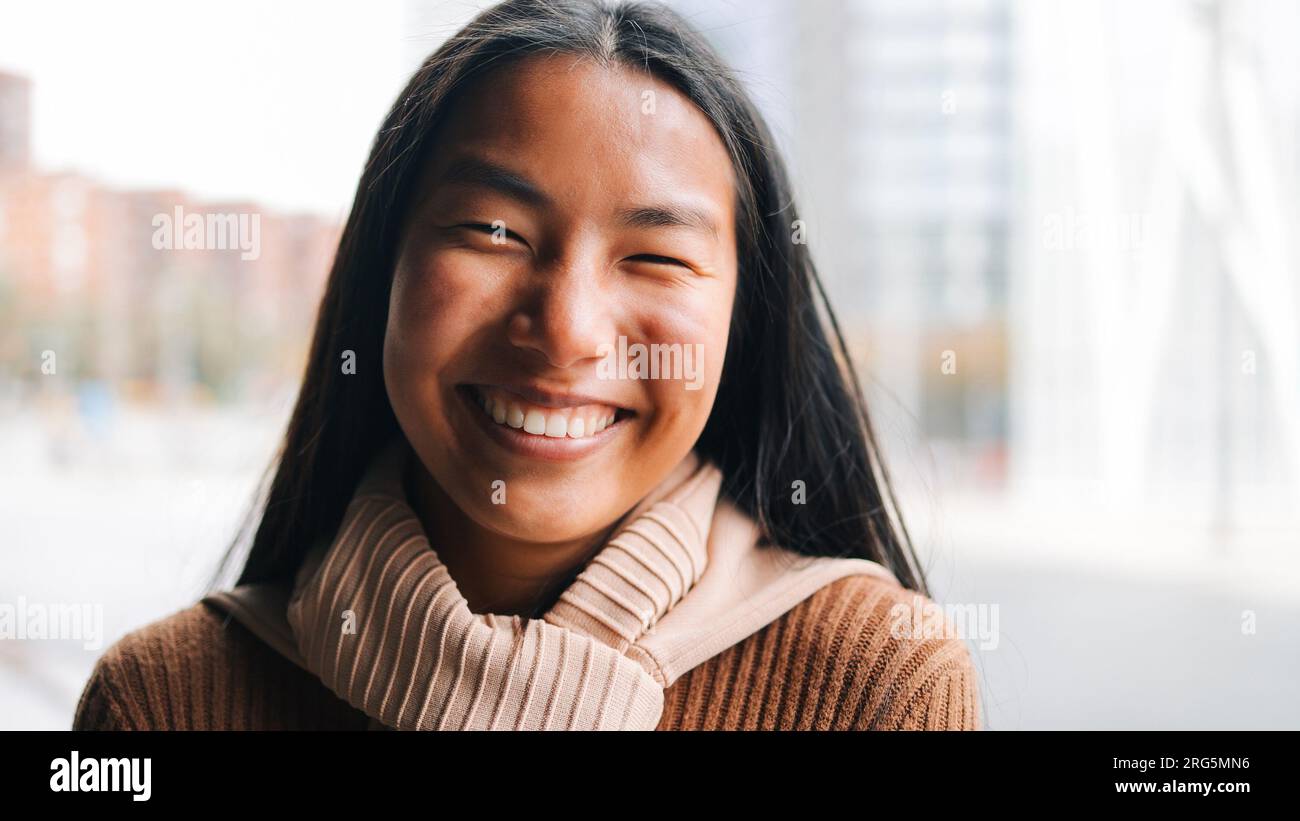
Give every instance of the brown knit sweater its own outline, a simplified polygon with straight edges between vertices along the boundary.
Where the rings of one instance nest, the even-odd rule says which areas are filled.
[[[660,730],[717,729],[751,730],[981,729],[976,670],[964,641],[954,638],[897,639],[890,635],[890,607],[911,600],[913,593],[873,576],[851,575],[831,583],[758,632],[687,672],[666,690]],[[319,679],[283,657],[242,626],[206,604],[199,603],[123,637],[100,657],[79,701],[72,729],[366,729],[370,718],[330,692]]]

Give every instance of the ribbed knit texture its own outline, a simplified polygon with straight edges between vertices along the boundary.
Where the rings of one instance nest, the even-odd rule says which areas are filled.
[[[384,727],[408,730],[654,730],[661,720],[665,690],[684,672],[749,636],[834,579],[864,573],[895,579],[884,566],[866,560],[803,556],[759,543],[755,524],[720,495],[722,471],[691,451],[623,520],[541,618],[472,612],[406,497],[402,476],[417,458],[400,436],[381,449],[361,480],[333,542],[314,548],[300,567],[287,607],[241,612],[241,622],[321,680],[327,688]],[[285,621],[294,647],[287,651],[279,643]]]
[[[301,654],[330,689],[388,726],[400,729],[653,729],[662,711],[662,688],[638,662],[624,655],[616,645],[592,638],[549,614],[546,620],[472,613],[445,566],[429,546],[416,516],[400,502],[386,496],[361,494],[351,503],[341,538],[288,610]],[[585,573],[561,598],[576,618],[592,619],[603,632],[614,630],[630,610],[609,605],[610,584],[592,583],[595,574]],[[674,562],[689,563],[684,544],[661,537],[657,542],[668,547],[655,555],[654,572],[682,587]],[[666,611],[672,600],[663,596],[660,610],[644,611],[644,618],[629,629],[628,643],[638,638],[652,618]],[[603,551],[598,569],[619,571],[618,544]],[[344,632],[338,616],[346,610],[360,623],[351,633]]]
[[[657,730],[784,730],[981,729],[977,674],[964,641],[949,637],[897,638],[891,636],[891,608],[899,604],[914,606],[914,593],[877,577],[856,574],[830,583],[767,626],[687,672],[664,691],[664,706]],[[278,654],[238,623],[202,602],[125,636],[110,647],[98,661],[79,701],[73,729],[367,729],[371,719],[330,692],[319,679]]]
[[[414,456],[404,439],[395,439],[377,455],[360,483],[332,545],[311,555],[299,572],[286,614],[303,664],[339,696],[386,727],[413,730],[523,730],[654,729],[663,710],[663,688],[648,666],[624,653],[697,582],[709,559],[705,539],[721,479],[720,471],[689,453],[572,582],[542,619],[472,612],[407,500],[401,477]],[[351,615],[350,631],[339,621],[345,612]]]

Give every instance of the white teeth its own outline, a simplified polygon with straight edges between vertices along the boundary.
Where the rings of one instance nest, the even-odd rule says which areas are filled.
[[[529,410],[525,417],[523,428],[527,433],[536,434],[544,434],[547,427],[546,417],[540,411],[534,410]]]
[[[554,438],[563,438],[567,436],[568,423],[566,418],[559,414],[553,414],[548,416],[545,428],[545,435]]]
[[[580,439],[598,434],[615,421],[616,412],[598,406],[586,406],[579,408],[551,409],[525,406],[498,395],[479,393],[479,399],[484,411],[495,423],[522,430],[530,434],[556,438]]]

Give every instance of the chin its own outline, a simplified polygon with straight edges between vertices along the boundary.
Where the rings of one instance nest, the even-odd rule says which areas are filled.
[[[537,543],[554,543],[574,540],[586,537],[613,523],[613,518],[603,524],[595,521],[575,520],[571,506],[558,507],[553,505],[509,501],[504,505],[479,505],[474,516],[480,526],[510,538]]]

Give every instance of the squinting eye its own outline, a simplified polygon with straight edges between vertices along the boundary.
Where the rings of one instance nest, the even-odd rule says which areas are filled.
[[[497,230],[504,231],[504,235],[508,238],[513,239],[527,246],[527,242],[519,235],[510,230],[503,227],[499,228],[490,224],[474,223],[465,223],[457,226],[463,228],[486,234],[492,237],[497,236]]]
[[[690,267],[683,262],[677,259],[665,256],[649,254],[641,254],[627,258],[631,261],[640,261],[653,264],[670,265],[686,268]]]

